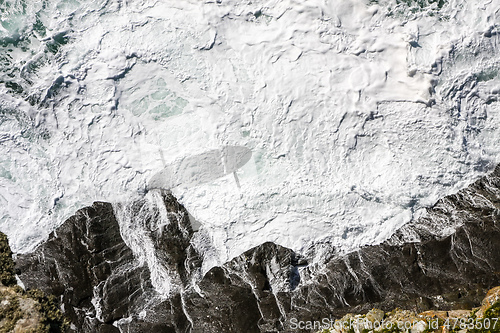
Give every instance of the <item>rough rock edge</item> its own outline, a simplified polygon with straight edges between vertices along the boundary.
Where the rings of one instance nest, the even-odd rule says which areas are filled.
[[[69,321],[64,318],[54,297],[46,295],[41,290],[32,290],[24,291],[21,287],[16,284],[16,279],[14,273],[14,262],[12,258],[12,253],[6,235],[0,232],[0,332],[14,332],[49,333],[66,332],[69,327]]]
[[[365,312],[375,306],[385,310],[397,307],[409,308],[420,312],[428,309],[447,310],[465,308],[478,304],[488,289],[500,283],[500,228],[500,165],[494,171],[458,193],[442,199],[429,209],[427,216],[406,225],[387,241],[379,245],[364,247],[355,252],[326,261],[323,267],[308,267],[306,261],[291,250],[272,243],[265,243],[250,250],[219,267],[214,267],[195,285],[190,283],[189,273],[197,267],[181,267],[179,273],[184,276],[182,289],[168,300],[149,302],[157,296],[151,284],[147,268],[133,265],[133,255],[121,238],[111,205],[104,203],[95,203],[92,207],[84,208],[66,222],[34,253],[18,258],[19,277],[26,285],[39,287],[61,296],[80,332],[117,332],[116,325],[123,331],[132,332],[301,332],[291,328],[291,319],[310,321],[328,317],[339,318],[350,312]],[[182,249],[164,242],[161,234],[157,237],[158,249],[166,248],[177,266],[193,257],[192,248],[186,248],[192,233],[188,235],[165,235],[165,240],[181,238]],[[180,213],[169,215],[185,217],[187,213],[171,194],[165,194],[165,206]],[[86,297],[75,297],[71,292],[77,287],[87,290]],[[89,291],[98,290],[98,307],[91,302]],[[440,232],[444,227],[455,231],[445,233]],[[164,265],[170,265],[168,255]]]

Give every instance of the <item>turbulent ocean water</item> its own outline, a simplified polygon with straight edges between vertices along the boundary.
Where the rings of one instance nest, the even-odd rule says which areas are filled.
[[[29,252],[76,210],[101,199],[122,206],[144,195],[154,205],[154,194],[149,192],[151,180],[163,174],[172,191],[199,224],[198,248],[210,245],[210,264],[221,263],[260,243],[271,241],[299,252],[326,240],[344,251],[385,240],[396,230],[443,196],[457,191],[488,172],[500,161],[500,56],[500,0],[463,1],[274,0],[245,2],[232,0],[196,1],[109,0],[105,1],[52,1],[2,0],[0,6],[0,230],[8,234],[15,252]],[[227,167],[226,147],[239,147],[246,155]]]

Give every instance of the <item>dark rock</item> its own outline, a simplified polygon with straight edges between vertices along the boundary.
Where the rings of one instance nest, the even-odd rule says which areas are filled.
[[[50,294],[56,295],[61,297],[65,312],[75,325],[85,331],[99,331],[100,322],[97,317],[99,316],[92,301],[94,297],[94,288],[98,289],[97,293],[103,296],[104,310],[102,314],[104,321],[111,321],[127,314],[129,303],[135,299],[130,290],[123,290],[121,294],[116,290],[124,287],[123,281],[128,277],[133,277],[133,282],[127,288],[139,289],[142,282],[140,278],[145,272],[139,268],[133,271],[131,264],[134,260],[132,251],[123,243],[116,220],[114,216],[112,207],[109,203],[97,202],[91,206],[80,210],[63,224],[57,231],[50,234],[48,240],[33,253],[25,255],[18,255],[16,260],[18,276],[27,288],[38,288]],[[118,331],[112,326],[105,330],[112,332]],[[123,270],[125,274],[112,274],[119,270]],[[130,264],[131,270],[125,269]],[[119,282],[121,283],[109,283],[109,281]],[[115,304],[114,299],[120,299]]]
[[[379,245],[367,246],[346,255],[337,255],[319,264],[307,265],[307,258],[300,257],[291,250],[272,243],[266,243],[249,250],[219,267],[214,267],[202,277],[198,277],[201,260],[191,243],[193,232],[187,212],[169,192],[161,192],[164,207],[149,207],[147,202],[140,200],[131,205],[127,214],[135,215],[134,225],[138,225],[153,248],[158,261],[169,274],[174,287],[166,300],[153,287],[151,268],[137,260],[120,235],[120,229],[110,204],[98,203],[81,210],[66,222],[34,253],[17,257],[19,278],[29,287],[37,287],[62,297],[65,309],[80,332],[112,332],[116,331],[131,332],[302,332],[292,326],[292,320],[321,321],[325,318],[337,318],[349,312],[363,312],[375,307],[385,310],[401,307],[418,311],[460,309],[478,305],[488,289],[500,283],[500,165],[490,174],[458,193],[442,199],[429,209],[425,216],[402,227],[387,241]],[[168,223],[157,223],[163,218],[162,209],[166,210]]]
[[[282,303],[275,298],[278,292],[289,293],[296,285],[295,274],[297,257],[292,250],[267,242],[248,251],[227,263],[222,267],[214,267],[205,275],[198,285],[201,295],[192,288],[183,294],[186,301],[186,310],[193,319],[194,332],[221,332],[276,332],[282,330],[283,326],[282,322],[287,315],[281,311]]]
[[[193,321],[193,332],[246,332],[251,333],[260,331],[257,324],[261,316],[257,303],[257,300],[250,287],[242,280],[237,276],[228,276],[228,273],[222,267],[215,267],[206,274],[200,284],[201,294],[197,293],[193,288],[184,293],[186,310],[189,314]]]
[[[49,236],[48,240],[32,253],[18,256],[16,260],[18,276],[27,288],[39,288],[51,294],[61,297],[65,312],[80,332],[120,332],[113,324],[121,319],[130,317],[135,320],[140,311],[146,311],[150,302],[160,296],[153,287],[148,266],[137,261],[132,251],[125,243],[120,234],[120,229],[111,204],[96,202],[92,206],[80,210]],[[166,263],[178,269],[186,257],[182,257],[182,251],[190,245],[182,240],[184,236],[178,226],[182,223],[187,223],[182,214],[184,208],[176,202],[169,202],[173,197],[168,193],[164,193],[165,205],[173,215],[168,215],[172,220],[167,233],[158,233],[157,244],[160,249],[166,241],[174,245],[161,254]],[[164,323],[155,323],[150,327],[165,326],[165,322],[174,327],[185,327],[188,323],[179,302],[174,299],[162,304],[166,307],[176,305],[181,309],[173,315],[163,316]],[[134,332],[139,332],[139,320],[133,325],[126,321],[115,325],[123,327],[131,326],[135,327]],[[167,235],[162,243],[161,235]],[[170,209],[175,209],[176,216]],[[177,239],[173,236],[177,231]]]
[[[15,285],[16,281],[14,271],[15,264],[12,258],[13,254],[9,245],[7,237],[5,234],[0,232],[0,283],[5,286]]]
[[[339,317],[346,313],[365,311],[375,307],[387,310],[397,307],[413,309],[419,311],[430,309],[445,310],[467,308],[478,305],[488,289],[500,284],[500,241],[500,165],[491,174],[479,180],[467,188],[441,200],[428,210],[427,215],[402,227],[391,239],[379,245],[364,247],[354,252],[327,262],[321,270],[315,267],[309,268],[305,275],[309,275],[308,283],[301,286],[291,294],[292,306],[286,317],[302,320],[316,320],[330,316]],[[442,235],[445,228],[456,229],[448,235]]]

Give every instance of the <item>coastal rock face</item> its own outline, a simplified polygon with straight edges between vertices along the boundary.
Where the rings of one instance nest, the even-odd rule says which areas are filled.
[[[136,259],[133,252],[125,243],[120,234],[120,229],[114,214],[112,204],[97,202],[91,206],[80,210],[52,234],[47,241],[33,253],[17,256],[17,274],[27,288],[40,288],[46,292],[60,297],[67,315],[72,321],[78,332],[119,332],[118,327],[111,325],[121,319],[136,315],[147,307],[150,301],[160,297],[152,285],[149,268]],[[164,316],[160,327],[185,327],[186,317]],[[180,307],[179,298],[173,298],[164,305]],[[164,258],[172,257],[172,251],[165,251]],[[157,323],[149,323],[148,327],[153,328],[158,327]],[[143,325],[144,318],[133,325],[138,326]],[[126,321],[121,326],[130,326]],[[179,263],[175,260],[174,265]]]
[[[332,315],[339,316],[349,312],[366,311],[374,307],[386,310],[397,307],[413,309],[419,311],[430,309],[440,309],[445,310],[467,308],[478,305],[487,290],[500,283],[500,222],[500,165],[491,174],[477,181],[467,188],[438,202],[421,218],[409,223],[396,232],[389,240],[379,245],[364,247],[359,250],[326,262],[324,267],[308,267],[304,272],[307,282],[301,285],[291,296],[293,306],[291,312],[292,316],[304,320],[314,320]]]
[[[490,333],[499,331],[498,320],[500,313],[500,302],[498,299],[500,287],[496,287],[488,291],[487,296],[483,300],[480,307],[473,309],[469,309],[444,311],[432,310],[419,313],[414,311],[395,308],[389,312],[385,312],[379,309],[372,309],[365,314],[355,313],[350,313],[341,318],[329,323],[327,328],[323,324],[323,329],[317,333],[345,333],[353,330],[357,332],[362,332],[385,333],[389,332],[434,333],[441,333],[453,331],[459,331],[465,333]],[[321,326],[321,324],[316,324],[316,327]]]
[[[220,267],[214,267],[205,275],[198,285],[201,292],[197,292],[193,287],[184,293],[186,309],[193,321],[193,332],[277,332],[283,329],[283,321],[287,316],[287,310],[290,304],[289,300],[290,294],[300,281],[297,272],[297,266],[300,258],[291,250],[269,242],[249,250]]]
[[[61,297],[66,312],[79,332],[298,332],[292,322],[319,320],[330,317],[339,317],[346,313],[364,311],[375,307],[385,310],[400,306],[418,311],[460,309],[478,305],[488,289],[500,283],[500,167],[465,189],[438,202],[422,217],[405,225],[388,240],[380,245],[368,246],[346,255],[334,256],[321,264],[308,265],[307,260],[291,250],[272,243],[266,243],[249,250],[219,267],[213,267],[203,277],[199,275],[202,260],[189,241],[194,234],[186,211],[169,192],[161,192],[163,205],[156,214],[147,214],[149,219],[130,220],[146,225],[146,240],[150,240],[159,265],[172,275],[168,294],[159,292],[158,267],[147,263],[130,248],[136,246],[122,233],[111,204],[99,203],[81,210],[50,236],[48,241],[31,254],[17,256],[17,273],[27,288],[39,288]],[[127,214],[131,216],[144,211],[144,202],[138,202]],[[159,225],[154,219],[167,219]],[[168,214],[160,214],[164,208]]]
[[[60,310],[56,300],[53,295],[47,295],[39,290],[24,291],[17,283],[14,272],[15,265],[12,257],[12,253],[6,235],[0,232],[0,332],[11,332],[15,333],[26,332],[39,333],[46,332],[57,333],[66,332],[69,323]]]
[[[126,314],[128,309],[140,294],[136,292],[149,282],[148,271],[132,265],[134,258],[132,251],[124,244],[110,203],[96,202],[92,206],[80,210],[49,236],[48,240],[34,253],[18,256],[16,260],[18,275],[27,288],[39,288],[51,294],[61,297],[66,314],[81,331],[116,332],[116,327],[105,323]],[[104,323],[98,324],[98,316]],[[144,289],[152,289],[150,285]]]

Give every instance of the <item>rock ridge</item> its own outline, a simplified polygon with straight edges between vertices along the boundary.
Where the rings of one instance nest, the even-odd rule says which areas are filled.
[[[264,243],[217,267],[213,267],[203,276],[199,276],[202,257],[190,243],[194,233],[185,209],[170,192],[160,191],[164,207],[168,213],[162,229],[152,228],[148,239],[152,239],[161,266],[177,273],[180,281],[177,290],[167,297],[158,292],[152,281],[152,267],[140,262],[123,238],[112,205],[98,202],[79,211],[50,236],[34,253],[17,256],[17,274],[28,288],[38,288],[61,297],[66,312],[79,332],[301,332],[292,327],[291,319],[308,321],[342,317],[346,313],[365,312],[374,307],[384,310],[400,307],[418,311],[463,309],[478,305],[488,289],[500,284],[500,164],[488,175],[455,194],[441,199],[420,218],[403,226],[388,240],[379,245],[365,246],[354,252],[330,258],[321,264],[308,264],[308,258],[278,244]],[[162,214],[153,214],[145,224],[154,225]]]

